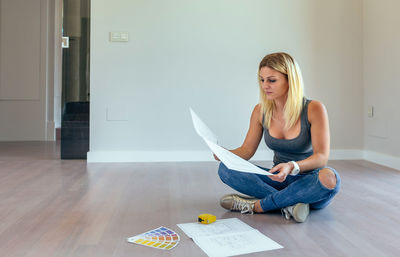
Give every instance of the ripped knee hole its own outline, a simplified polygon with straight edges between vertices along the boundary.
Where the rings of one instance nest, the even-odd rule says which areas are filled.
[[[335,173],[330,169],[329,168],[325,168],[319,171],[319,179],[322,185],[329,189],[334,189],[337,181]]]

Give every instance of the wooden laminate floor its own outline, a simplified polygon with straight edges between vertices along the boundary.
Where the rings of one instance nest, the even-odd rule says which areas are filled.
[[[221,208],[218,203],[220,196],[233,191],[222,183],[217,177],[217,162],[187,163],[140,163],[88,164],[80,160],[58,160],[58,145],[54,143],[27,142],[21,143],[0,143],[0,256],[48,257],[55,256],[81,257],[164,256],[206,256],[197,245],[177,227],[178,223],[195,222],[198,214],[213,213],[219,218],[237,217],[282,245],[283,249],[252,254],[247,256],[400,256],[400,171],[388,168],[365,161],[332,161],[328,164],[337,169],[342,176],[342,189],[330,206],[323,210],[312,211],[306,223],[300,224],[286,220],[278,213],[250,215],[228,212]],[[181,243],[169,252],[126,243],[126,238],[160,226],[170,227],[181,235]],[[262,162],[257,164],[269,166],[271,162]]]

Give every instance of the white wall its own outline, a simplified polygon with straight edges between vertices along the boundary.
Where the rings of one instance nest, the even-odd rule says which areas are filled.
[[[53,36],[49,29],[53,25],[49,21],[50,15],[49,11],[50,5],[49,0],[0,0],[0,141],[43,140],[54,138],[54,129],[52,109],[52,97],[46,97],[53,94],[51,79],[53,74],[51,58],[48,53],[53,49],[50,43]]]
[[[400,20],[399,12],[400,8],[400,1],[394,0],[385,0],[381,1],[365,0],[364,7],[364,93],[364,114],[369,106],[374,106],[374,117],[368,118],[365,114],[365,149],[368,151],[377,152],[394,157],[400,158],[400,117],[399,113],[400,107],[400,82],[399,80],[400,68],[399,62],[400,58],[400,34],[399,32]]]
[[[214,1],[210,0],[198,1],[177,0],[163,1],[118,0],[114,1],[98,0],[92,1],[91,60],[91,124],[89,161],[192,160],[210,158],[206,146],[195,133],[192,126],[188,109],[190,105],[219,136],[223,145],[229,148],[237,147],[241,144],[247,131],[251,110],[258,101],[257,66],[264,55],[277,51],[287,51],[295,57],[302,68],[308,97],[322,101],[326,105],[330,118],[332,149],[363,149],[362,36],[362,0],[321,1],[317,0],[288,1],[258,0],[250,1],[228,0]],[[131,40],[126,43],[111,43],[108,39],[110,31],[128,31]],[[261,157],[271,158],[270,152],[262,152]],[[266,148],[262,142],[261,152]]]

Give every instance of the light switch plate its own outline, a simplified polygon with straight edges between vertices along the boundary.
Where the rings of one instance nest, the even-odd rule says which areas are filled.
[[[115,32],[110,32],[109,37],[111,42],[128,42],[129,40],[129,33],[127,32],[123,32],[113,31]]]

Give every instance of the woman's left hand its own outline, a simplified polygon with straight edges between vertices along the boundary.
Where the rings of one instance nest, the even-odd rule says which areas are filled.
[[[290,174],[293,169],[293,164],[287,163],[280,163],[269,170],[270,173],[274,173],[274,174],[268,177],[275,181],[281,182],[285,181],[286,177]],[[275,173],[276,171],[278,173]]]

